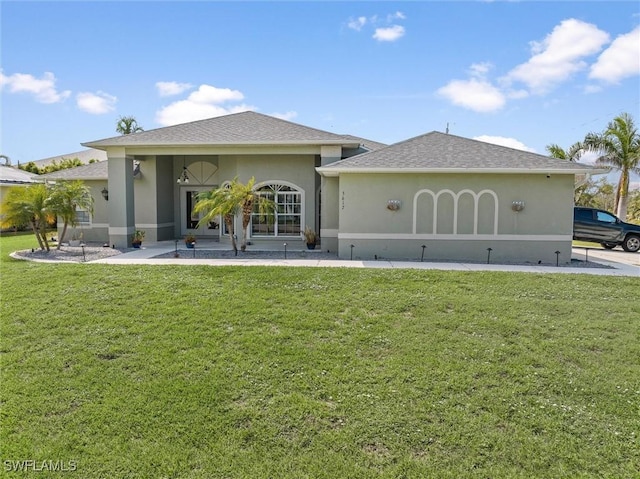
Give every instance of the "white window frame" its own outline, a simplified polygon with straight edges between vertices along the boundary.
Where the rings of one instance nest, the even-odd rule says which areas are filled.
[[[273,234],[264,234],[254,233],[253,228],[253,220],[256,213],[252,214],[252,219],[249,229],[250,237],[255,238],[299,238],[303,230],[305,222],[305,191],[297,185],[286,181],[278,180],[262,181],[254,187],[256,191],[266,187],[272,188],[275,196],[276,206],[276,211],[273,226]],[[299,216],[299,231],[296,233],[280,233],[278,219],[279,216]],[[300,200],[296,203],[285,203],[281,205],[284,207],[299,206],[299,213],[291,212],[279,212],[281,204],[277,202],[278,197],[283,197],[287,195],[297,195]],[[283,187],[292,189],[286,191],[278,190]]]

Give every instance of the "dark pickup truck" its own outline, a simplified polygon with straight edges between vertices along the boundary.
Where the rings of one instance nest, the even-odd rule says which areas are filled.
[[[640,225],[628,223],[622,221],[614,215],[606,211],[598,209],[585,207],[574,207],[574,224],[573,239],[578,240],[600,243],[604,248],[612,249],[620,245],[626,252],[638,252],[640,249]]]

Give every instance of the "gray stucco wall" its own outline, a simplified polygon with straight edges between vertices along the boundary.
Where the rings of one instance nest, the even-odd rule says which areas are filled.
[[[557,250],[564,261],[570,261],[573,209],[573,175],[559,175],[463,174],[341,174],[339,186],[339,257],[346,258],[372,259],[376,257],[397,258],[414,258],[422,252],[421,245],[425,245],[431,259],[486,260],[487,248],[492,248],[492,257],[496,260],[505,261],[555,263]],[[387,208],[390,199],[399,201],[400,207],[394,211]],[[522,211],[513,211],[514,201],[524,202]]]

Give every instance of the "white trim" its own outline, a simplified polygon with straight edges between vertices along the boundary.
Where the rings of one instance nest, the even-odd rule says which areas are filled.
[[[320,234],[321,238],[338,238],[339,234],[339,230],[337,229],[324,229],[320,228]]]
[[[502,234],[479,234],[475,235],[469,234],[441,234],[435,235],[431,234],[389,233],[338,233],[338,239],[369,240],[434,240],[457,241],[513,241],[517,240],[522,241],[572,241],[572,234],[562,235],[524,235]]]
[[[132,235],[134,232],[136,228],[134,227],[119,227],[109,226],[109,235]]]
[[[538,169],[526,168],[439,168],[417,167],[413,168],[409,167],[402,168],[348,167],[316,167],[316,171],[321,175],[327,177],[336,177],[342,174],[406,174],[427,173],[432,174],[436,173],[463,174],[534,174],[539,175],[568,174],[572,175],[583,174],[604,174],[609,172],[609,169],[593,168],[586,165],[584,169],[552,168],[542,168]]]
[[[168,222],[170,223],[152,224],[139,224],[137,225],[138,229],[143,228],[157,228],[172,227],[176,224],[173,222]]]

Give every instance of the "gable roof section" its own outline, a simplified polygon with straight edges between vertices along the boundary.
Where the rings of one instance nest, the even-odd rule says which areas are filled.
[[[72,168],[64,169],[38,176],[38,179],[45,180],[108,180],[108,161],[101,161],[85,165]]]
[[[533,173],[550,172],[568,174],[608,172],[586,165],[552,158],[538,154],[433,131],[377,150],[365,153],[322,167],[316,168],[318,172],[326,176],[337,176],[341,173],[399,173],[418,172],[441,173]]]
[[[344,136],[305,126],[251,111],[218,117],[120,136],[84,143],[83,146],[101,149],[114,146],[177,146],[232,145],[280,145],[299,144],[342,145],[357,146],[358,142]]]

